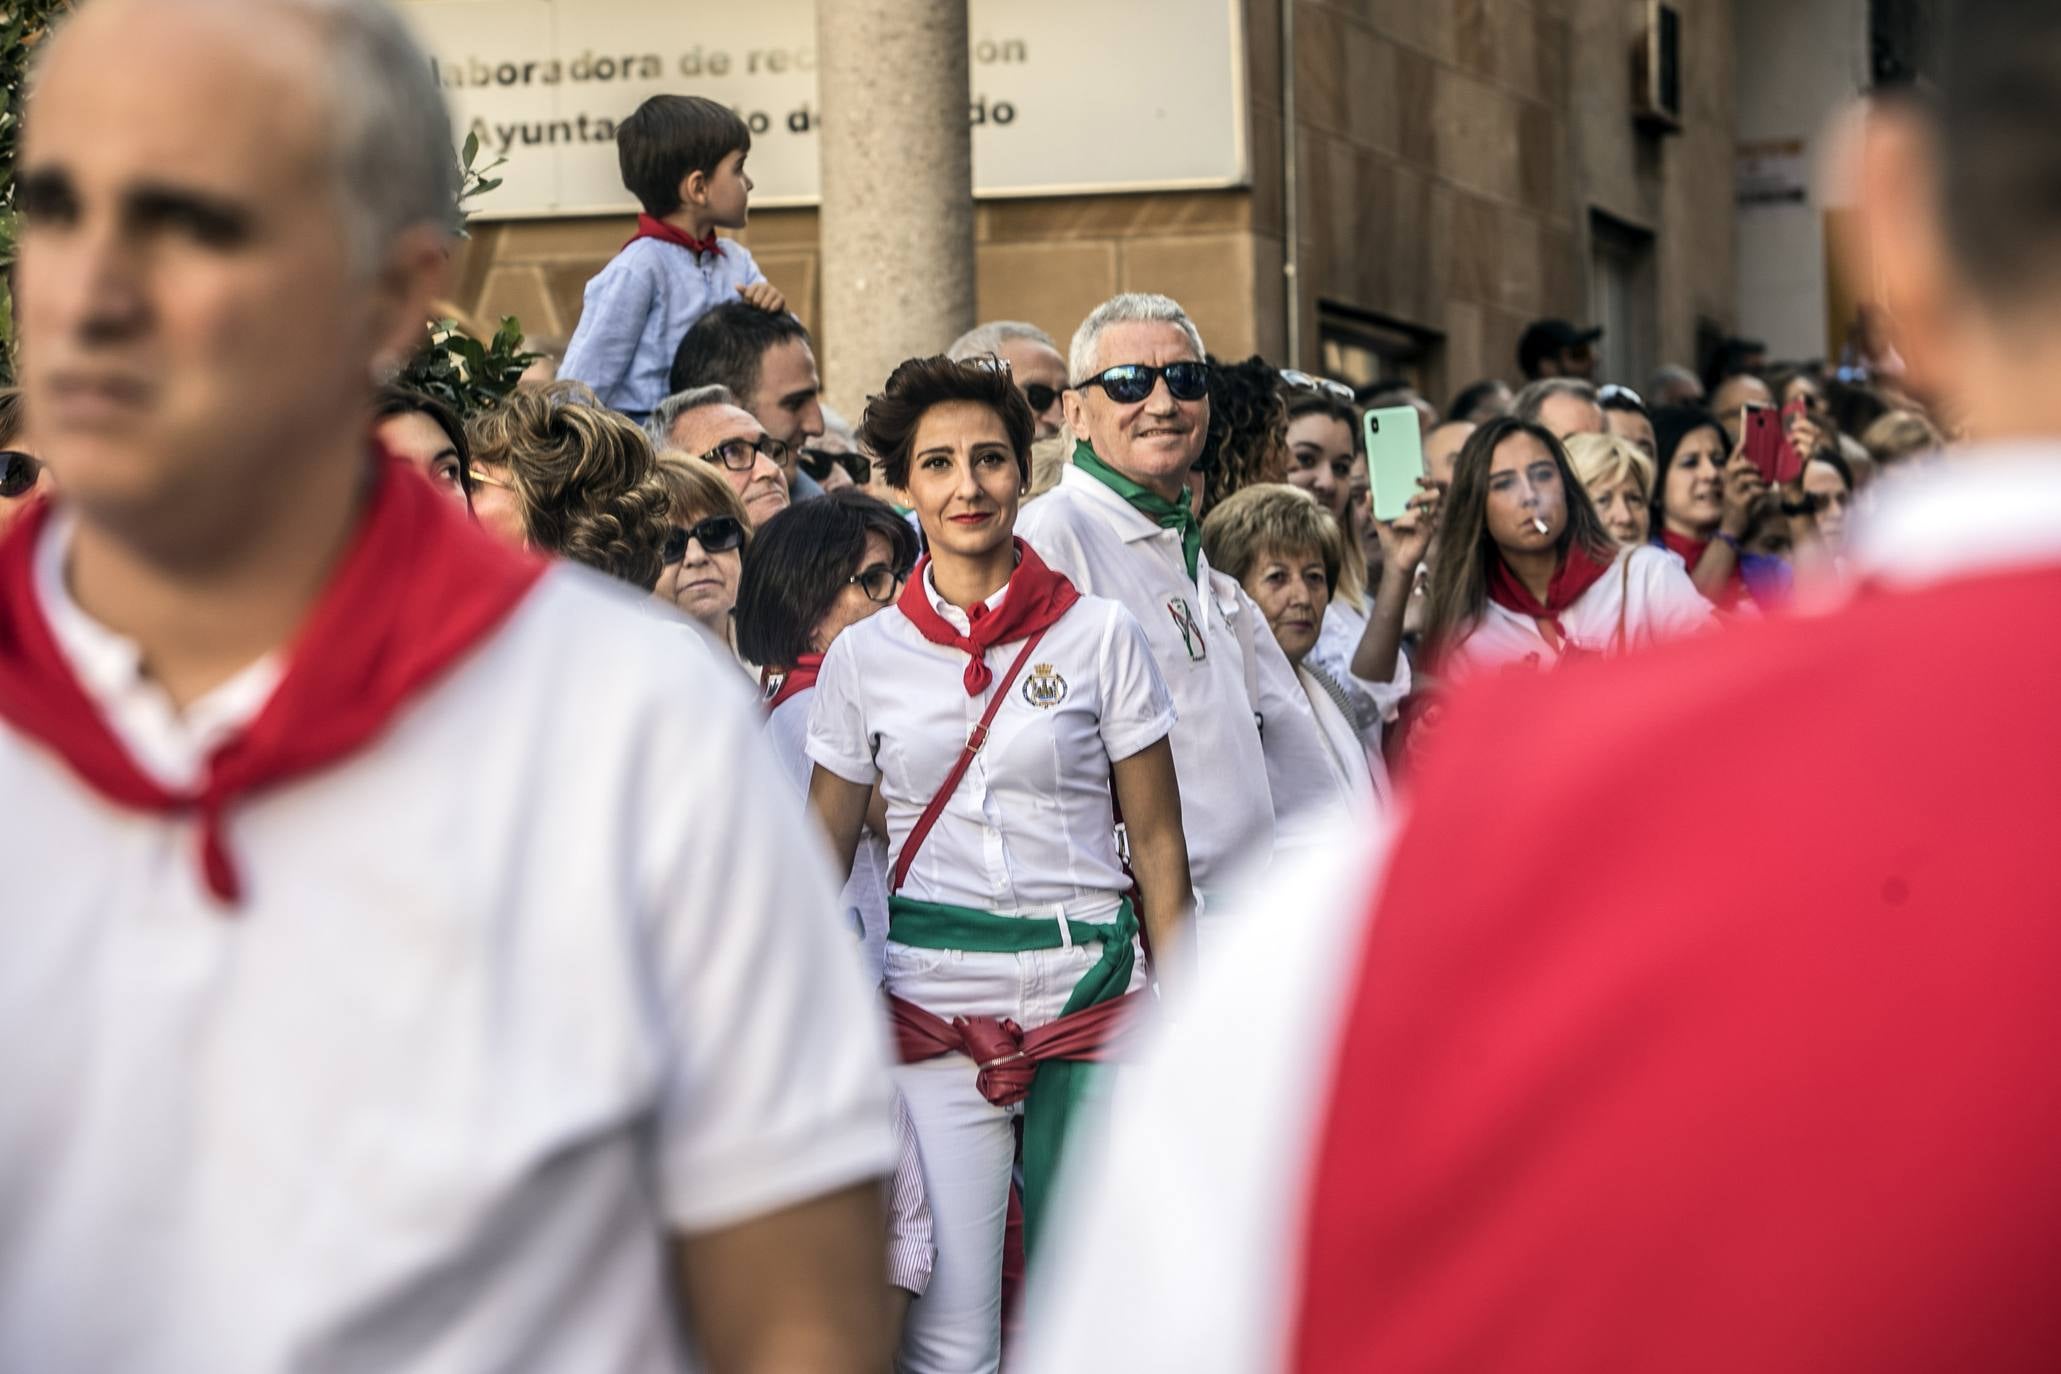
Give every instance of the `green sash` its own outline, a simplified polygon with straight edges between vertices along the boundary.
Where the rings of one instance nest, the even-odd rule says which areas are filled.
[[[1170,501],[1117,471],[1101,460],[1086,441],[1077,440],[1073,456],[1073,464],[1112,489],[1136,509],[1163,528],[1179,530],[1181,536],[1184,560],[1190,581],[1196,579],[1202,539],[1201,526],[1192,510],[1191,492],[1184,487],[1177,501]]]
[[[898,896],[889,897],[889,940],[912,947],[986,953],[1014,953],[1065,947],[1067,942],[1057,918],[1004,916],[963,907],[921,901]],[[1024,1105],[1023,1154],[1026,1256],[1035,1245],[1071,1115],[1093,1080],[1094,1062],[1055,1059],[1038,1063]],[[1060,1014],[1067,1015],[1123,995],[1129,988],[1135,964],[1134,938],[1139,928],[1132,904],[1126,898],[1108,922],[1067,921],[1073,944],[1103,943],[1101,958],[1080,977]]]

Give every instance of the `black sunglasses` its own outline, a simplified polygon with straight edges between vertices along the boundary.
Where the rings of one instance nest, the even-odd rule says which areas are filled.
[[[762,436],[755,440],[740,438],[729,440],[702,455],[703,461],[722,466],[733,471],[750,471],[756,463],[756,455],[763,454],[777,465],[783,465],[789,450],[789,445],[770,436]]]
[[[847,580],[849,584],[859,586],[868,599],[877,604],[885,604],[893,600],[909,574],[885,564],[873,564]]]
[[[842,467],[855,485],[866,486],[871,478],[871,462],[864,454],[853,452],[837,452],[825,449],[805,447],[799,450],[798,464],[805,473],[818,482],[827,479],[834,467]]]
[[[28,453],[16,450],[0,450],[0,498],[16,498],[26,493],[34,487],[41,469],[40,461]]]
[[[1056,388],[1040,383],[1028,383],[1021,388],[1026,400],[1034,414],[1040,415],[1047,411],[1063,392],[1064,388]]]
[[[698,542],[706,554],[713,555],[741,548],[744,540],[743,524],[735,516],[717,515],[706,519],[690,527],[674,527],[668,531],[662,550],[662,563],[669,566],[683,561],[689,540]]]
[[[1141,364],[1115,365],[1071,388],[1077,390],[1098,384],[1111,399],[1121,404],[1134,404],[1146,400],[1153,392],[1159,379],[1164,376],[1169,394],[1177,401],[1194,402],[1207,396],[1209,371],[1206,363],[1193,361],[1182,361],[1159,367]]]

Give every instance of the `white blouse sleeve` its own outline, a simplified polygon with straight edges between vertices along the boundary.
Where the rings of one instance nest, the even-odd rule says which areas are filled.
[[[1631,551],[1633,581],[1639,590],[1641,602],[1641,623],[1647,642],[1660,642],[1699,632],[1716,623],[1716,611],[1710,602],[1696,589],[1683,562],[1671,554],[1648,546]]]
[[[834,640],[821,666],[810,710],[806,748],[809,759],[848,782],[870,786],[880,778],[875,756],[877,741],[868,729],[852,630]]]
[[[1170,691],[1152,654],[1143,628],[1128,608],[1110,601],[1102,639],[1099,732],[1108,758],[1118,762],[1145,750],[1169,735],[1177,716]]]

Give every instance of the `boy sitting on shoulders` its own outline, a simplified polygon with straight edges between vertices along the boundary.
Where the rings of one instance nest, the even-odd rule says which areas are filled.
[[[715,230],[745,226],[752,183],[743,168],[750,148],[750,130],[732,109],[700,96],[660,95],[647,100],[617,130],[622,180],[642,206],[636,235],[585,288],[582,314],[558,374],[588,384],[604,404],[642,422],[665,396],[668,372],[678,343],[697,318],[716,305],[740,297],[756,307],[778,313],[787,305],[741,243],[717,240]]]

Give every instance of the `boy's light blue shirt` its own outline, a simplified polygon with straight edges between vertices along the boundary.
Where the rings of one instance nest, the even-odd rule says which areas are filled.
[[[585,288],[581,317],[558,374],[588,384],[606,406],[642,418],[653,412],[668,393],[668,378],[678,345],[694,321],[716,305],[741,299],[736,288],[766,279],[747,250],[734,240],[723,239],[720,256],[707,256],[662,240],[642,237],[628,244]]]

